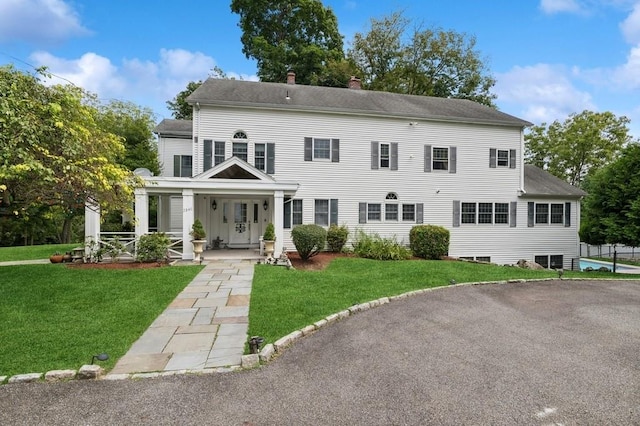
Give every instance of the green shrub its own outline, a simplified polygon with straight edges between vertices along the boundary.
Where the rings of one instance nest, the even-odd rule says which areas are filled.
[[[275,236],[275,229],[273,223],[272,224],[271,222],[267,224],[263,237],[263,241],[275,241],[276,237]]]
[[[146,262],[163,261],[167,256],[167,252],[170,242],[169,238],[164,233],[158,232],[160,233],[153,233],[144,235],[139,238],[136,249],[136,260],[140,262]]]
[[[202,223],[199,219],[195,219],[194,223],[193,223],[191,232],[190,233],[194,240],[202,240],[206,239],[206,233]]]
[[[334,252],[341,252],[346,243],[348,239],[349,231],[346,226],[339,226],[333,223],[329,228],[327,232],[327,243],[329,251]]]
[[[307,225],[300,225],[293,228],[291,232],[292,239],[298,253],[302,260],[307,260],[311,257],[316,255],[324,248],[327,236],[327,232],[323,227],[312,224]]]
[[[443,227],[432,225],[416,225],[410,231],[410,247],[415,256],[427,259],[432,259],[437,260],[448,254],[450,238],[450,231]]]
[[[353,245],[355,254],[360,257],[378,260],[405,260],[411,258],[411,254],[410,250],[399,243],[396,238],[383,238],[376,234],[367,234],[361,230],[357,230]]]

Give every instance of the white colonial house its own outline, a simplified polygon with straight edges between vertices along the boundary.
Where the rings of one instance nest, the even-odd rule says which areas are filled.
[[[145,176],[146,186],[136,191],[136,235],[147,234],[149,197],[158,198],[158,230],[175,234],[184,242],[183,259],[194,258],[189,233],[196,217],[204,223],[210,246],[257,250],[267,223],[273,222],[276,230],[276,256],[284,249],[295,250],[289,231],[298,224],[346,225],[353,234],[357,229],[409,243],[409,230],[418,223],[445,226],[451,233],[449,255],[510,265],[523,258],[550,267],[570,268],[572,259],[579,256],[579,236],[580,200],[584,192],[523,161],[525,121],[471,101],[407,95],[361,90],[358,79],[352,78],[348,89],[295,85],[295,77],[291,72],[286,83],[267,83],[209,78],[187,100],[193,107],[193,121],[164,120],[155,128],[163,171],[160,176]]]

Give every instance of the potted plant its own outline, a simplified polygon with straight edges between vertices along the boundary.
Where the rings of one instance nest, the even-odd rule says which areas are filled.
[[[263,234],[264,250],[267,257],[272,257],[274,250],[274,243],[276,238],[275,235],[275,229],[273,223],[268,223]]]
[[[206,243],[206,233],[202,223],[199,219],[195,219],[190,234],[193,238],[192,242],[194,247],[194,252],[195,256],[194,261],[199,262],[201,261],[200,256],[203,251],[204,244]]]
[[[49,259],[51,263],[62,263],[63,261],[63,256],[61,253],[57,252],[56,252],[52,255],[51,255]]]

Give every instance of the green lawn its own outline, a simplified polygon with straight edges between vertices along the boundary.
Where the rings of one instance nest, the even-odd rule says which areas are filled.
[[[271,343],[289,333],[356,304],[419,289],[448,285],[452,278],[459,283],[485,281],[498,281],[512,279],[530,279],[558,277],[555,271],[536,271],[502,266],[461,262],[435,261],[378,261],[356,258],[338,258],[333,261],[325,271],[287,270],[283,268],[261,265],[256,265],[250,304],[249,334],[262,336]],[[563,277],[618,278],[640,278],[626,275],[596,272],[587,273],[567,271]]]
[[[73,269],[61,264],[8,266],[0,267],[0,376],[32,372],[44,372],[54,369],[78,369],[81,365],[90,363],[92,355],[103,352],[110,354],[110,361],[99,363],[109,370],[154,320],[203,267],[197,266],[171,267],[131,270]]]
[[[0,262],[9,261],[26,260],[43,259],[47,259],[56,252],[63,253],[70,251],[74,248],[83,245],[83,243],[74,243],[70,244],[40,245],[27,246],[5,247],[0,247]]]

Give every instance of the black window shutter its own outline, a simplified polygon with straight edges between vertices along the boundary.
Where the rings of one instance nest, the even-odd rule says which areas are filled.
[[[497,154],[497,149],[493,148],[490,148],[490,163],[489,167],[492,168],[496,168],[496,164],[497,162],[496,158]]]
[[[458,200],[454,200],[453,203],[453,227],[459,227],[460,225],[460,201]]]
[[[274,174],[275,172],[275,143],[267,143],[266,147],[267,165],[266,170],[268,175],[269,174]]]
[[[420,224],[424,223],[424,205],[423,203],[419,203],[417,204],[416,205],[416,223]]]
[[[571,204],[570,202],[566,202],[565,205],[565,212],[564,210],[565,217],[565,221],[564,226],[566,227],[570,227],[571,225]]]
[[[291,199],[289,198],[285,198],[284,201],[284,210],[283,215],[284,219],[283,228],[287,229],[291,228],[292,203]]]
[[[457,149],[455,146],[451,146],[449,150],[449,157],[450,155],[449,161],[450,165],[449,166],[449,173],[456,173],[457,163]]]
[[[379,168],[379,143],[372,140],[371,145],[371,170],[375,170]]]
[[[513,169],[517,168],[516,167],[516,151],[515,149],[511,149],[510,152],[509,163],[509,167]]]
[[[330,225],[333,224],[338,224],[338,199],[331,199],[330,202]]]
[[[390,157],[390,169],[393,170],[398,170],[398,143],[391,143],[390,146],[390,152],[391,150]]]
[[[432,160],[431,155],[432,151],[431,149],[431,145],[425,145],[424,148],[424,156],[425,160],[424,165],[424,172],[431,172],[432,170]]]
[[[331,151],[332,162],[339,162],[339,157],[340,159],[339,152],[339,139],[332,139],[331,142]]]
[[[312,161],[312,153],[313,155],[312,148],[312,138],[308,137],[304,137],[304,161]]]
[[[213,141],[211,140],[205,139],[203,142],[204,146],[203,169],[203,171],[209,170],[212,166],[213,145]]]
[[[528,227],[533,227],[534,225],[535,205],[535,203],[533,202],[528,202]]]
[[[365,203],[359,203],[359,223],[366,223],[367,221],[367,204]]]
[[[517,217],[517,202],[511,202],[510,205],[510,227],[516,227],[517,225],[517,221],[516,223]]]
[[[181,173],[180,174],[181,164],[181,156],[179,155],[174,155],[174,177],[180,177]]]

